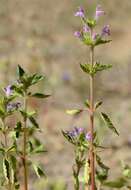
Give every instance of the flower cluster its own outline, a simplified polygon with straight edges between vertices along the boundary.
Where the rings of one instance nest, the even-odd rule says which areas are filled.
[[[72,138],[78,138],[82,135],[84,135],[85,139],[86,140],[90,141],[91,139],[91,135],[89,131],[87,134],[83,128],[74,127],[74,129],[70,131],[67,132],[68,135]]]
[[[95,46],[101,44],[109,42],[111,40],[106,40],[106,37],[110,36],[111,32],[110,31],[110,27],[109,25],[105,25],[102,29],[100,33],[96,33],[94,30],[94,28],[96,25],[98,21],[99,17],[100,17],[106,14],[105,13],[103,9],[102,9],[100,5],[99,4],[96,8],[95,14],[93,18],[94,19],[89,19],[86,15],[84,10],[81,6],[75,14],[75,16],[80,17],[83,25],[81,30],[80,31],[76,31],[74,32],[74,36],[78,38],[82,41],[87,45],[91,46]]]
[[[20,102],[16,102],[14,103],[8,103],[7,106],[7,112],[12,112],[19,109],[21,107],[21,103]]]

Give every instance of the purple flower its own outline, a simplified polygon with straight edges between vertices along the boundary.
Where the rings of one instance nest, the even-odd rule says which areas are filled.
[[[98,20],[99,17],[104,15],[106,13],[102,10],[101,5],[99,5],[96,7],[95,20]]]
[[[81,134],[84,133],[84,129],[82,128],[74,127],[74,129],[73,130],[68,132],[68,134],[72,137],[77,137]]]
[[[12,96],[12,87],[13,86],[9,85],[5,88],[4,88],[6,96],[9,97],[11,94]]]
[[[102,30],[102,34],[100,35],[105,36],[107,35],[108,36],[111,34],[109,25],[105,25]]]
[[[87,132],[85,136],[86,140],[90,141],[91,139],[91,133],[89,131],[88,134]]]
[[[84,25],[83,28],[83,32],[85,33],[90,32],[90,28],[86,25]]]
[[[15,102],[17,103],[8,103],[7,106],[7,112],[11,112],[17,110],[21,105],[21,103],[19,102]]]
[[[75,37],[80,38],[81,38],[81,32],[77,31],[75,31],[74,34]]]
[[[84,9],[81,7],[80,6],[78,10],[75,14],[75,16],[77,16],[83,18],[84,18],[85,14],[84,16]]]
[[[96,39],[98,35],[97,33],[93,32],[92,36],[92,40],[96,40]]]

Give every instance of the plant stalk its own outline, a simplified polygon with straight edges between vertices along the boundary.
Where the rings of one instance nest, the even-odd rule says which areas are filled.
[[[23,161],[24,175],[24,190],[28,190],[28,174],[27,159],[27,154],[26,150],[27,140],[27,118],[28,117],[24,116],[23,129]],[[27,98],[25,94],[24,101],[24,110],[26,114],[27,111]]]
[[[95,190],[95,163],[94,148],[93,142],[94,140],[94,76],[92,75],[90,75],[90,129],[91,135],[90,150],[90,162],[91,178],[91,188],[89,189],[94,190]],[[94,65],[94,47],[91,47],[90,58],[91,64],[93,68]]]

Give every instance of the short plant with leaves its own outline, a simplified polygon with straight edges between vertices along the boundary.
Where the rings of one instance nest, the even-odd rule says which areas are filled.
[[[84,167],[84,180],[84,189],[88,189],[93,190],[99,189],[106,184],[108,187],[108,183],[104,182],[107,180],[109,168],[103,163],[101,158],[98,153],[100,148],[105,148],[101,144],[98,139],[98,135],[96,130],[94,121],[95,117],[95,113],[100,109],[98,109],[102,104],[102,100],[95,103],[94,94],[94,89],[95,77],[98,72],[105,71],[113,66],[110,64],[103,64],[95,59],[95,48],[101,45],[107,44],[107,43],[111,42],[110,35],[111,31],[110,30],[110,26],[106,25],[102,28],[100,32],[96,32],[96,27],[98,23],[101,16],[105,15],[105,12],[99,4],[96,8],[94,16],[91,19],[87,13],[89,13],[80,6],[78,10],[75,14],[76,17],[79,17],[82,25],[82,28],[74,33],[75,37],[80,40],[83,44],[89,48],[90,52],[90,57],[89,62],[80,64],[80,68],[81,68],[83,72],[89,76],[90,85],[89,90],[89,100],[85,100],[85,108],[79,109],[68,110],[67,113],[71,115],[77,115],[83,112],[87,111],[89,118],[90,124],[89,122],[90,129],[87,128],[88,140],[85,136],[85,133],[79,133],[79,129],[68,132],[63,132],[63,134],[69,142],[74,145],[75,153],[75,159],[76,163],[75,170],[73,166],[73,173],[75,180],[74,190],[78,190],[81,189],[79,185],[80,181],[79,173],[81,168]],[[102,112],[98,112],[99,116],[102,118],[105,123],[105,126],[111,130],[116,135],[120,135],[112,122],[110,118],[106,113]],[[84,131],[81,128],[80,131]]]
[[[26,73],[22,67],[18,66],[17,70],[18,76],[17,80],[12,84],[8,86],[4,89],[2,94],[0,98],[0,108],[1,128],[1,132],[3,136],[3,140],[1,144],[0,152],[2,156],[3,168],[3,178],[2,182],[6,189],[10,190],[19,189],[21,184],[17,180],[23,178],[24,190],[28,190],[29,182],[29,167],[31,166],[35,172],[38,177],[45,176],[45,174],[40,164],[34,162],[32,159],[34,155],[42,153],[46,151],[43,144],[41,142],[36,136],[36,132],[41,132],[39,125],[36,120],[36,111],[29,109],[28,103],[31,98],[46,98],[50,96],[50,95],[45,94],[37,92],[35,93],[32,92],[31,87],[46,78],[41,75],[37,74],[30,74]],[[11,127],[7,125],[6,121],[8,117],[15,113],[17,113],[17,119],[16,117],[17,122],[15,126]],[[23,167],[23,174],[22,177],[20,172]]]

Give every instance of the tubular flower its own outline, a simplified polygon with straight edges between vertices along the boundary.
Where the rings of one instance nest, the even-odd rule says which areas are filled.
[[[95,20],[98,20],[101,15],[102,17],[105,13],[103,9],[102,11],[101,5],[99,5],[96,7]]]
[[[102,30],[102,34],[100,35],[105,36],[109,36],[111,33],[109,25],[105,25]]]
[[[75,16],[77,16],[83,18],[85,17],[84,13],[84,9],[81,7],[80,6],[78,10],[75,14]]]

